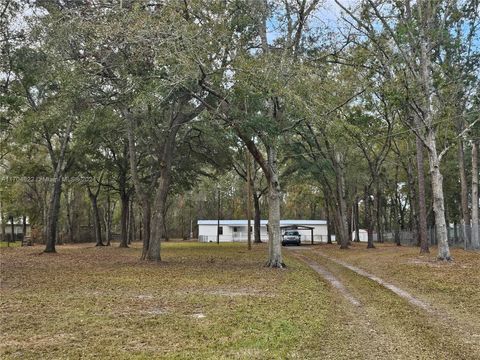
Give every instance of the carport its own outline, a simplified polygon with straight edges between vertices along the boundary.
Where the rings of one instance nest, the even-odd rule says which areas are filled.
[[[281,231],[286,230],[310,230],[311,234],[311,243],[313,246],[314,242],[314,237],[313,233],[314,227],[307,226],[303,225],[290,225],[286,226],[280,226]]]

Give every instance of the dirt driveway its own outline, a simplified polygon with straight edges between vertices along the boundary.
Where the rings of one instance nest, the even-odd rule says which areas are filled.
[[[402,272],[402,264],[414,264],[419,262],[415,249],[404,249],[398,250],[394,247],[368,253],[360,248],[356,258],[355,251],[349,253],[341,250],[334,246],[303,246],[299,248],[288,246],[286,254],[304,262],[329,284],[334,297],[329,338],[323,340],[332,343],[326,348],[325,357],[333,359],[381,359],[480,359],[480,334],[477,321],[471,319],[467,320],[456,311],[445,305],[445,301],[437,301],[434,296],[428,297],[423,294],[424,290],[419,283],[417,288],[393,275],[379,266],[371,266],[385,254],[384,259],[390,259],[390,268],[398,267],[395,273]],[[407,254],[411,259],[404,259],[400,262],[394,261],[394,251],[398,251],[397,258]],[[422,269],[424,278],[435,274],[435,269]],[[478,315],[473,311],[471,315],[474,319]],[[347,337],[350,341],[338,341]]]

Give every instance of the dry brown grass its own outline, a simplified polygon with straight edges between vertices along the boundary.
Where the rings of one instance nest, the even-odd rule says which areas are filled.
[[[263,268],[266,252],[266,245],[255,246],[251,253],[241,244],[166,243],[163,247],[163,263],[155,264],[139,261],[140,249],[138,244],[129,249],[109,248],[96,248],[91,245],[60,246],[57,254],[40,254],[42,247],[1,249],[0,326],[1,334],[0,355],[1,359],[161,359],[450,359],[473,358],[469,347],[437,326],[429,317],[394,294],[355,274],[310,252],[302,252],[319,262],[338,277],[361,303],[362,307],[354,307],[316,273],[285,251],[287,271]],[[470,323],[475,322],[479,302],[470,306],[470,302],[478,296],[478,271],[474,273],[479,255],[454,252],[456,260],[453,264],[436,263],[432,257],[418,257],[416,248],[401,248],[382,246],[372,252],[356,246],[347,251],[340,251],[337,247],[321,246],[319,250],[331,256],[343,259],[387,279],[421,297],[449,308],[454,303],[467,305],[469,310],[451,309],[452,314],[470,314]]]
[[[480,334],[480,253],[455,249],[451,249],[454,261],[450,262],[436,261],[436,247],[431,248],[431,253],[426,255],[420,255],[417,247],[400,247],[390,244],[375,244],[376,249],[366,249],[365,244],[353,244],[349,250],[341,251],[335,246],[324,245],[318,248],[322,252],[335,258],[343,260],[368,271],[395,284],[416,296],[426,300],[437,308],[447,310],[460,319],[466,320],[477,326],[477,333]]]
[[[337,275],[365,305],[368,314],[383,327],[398,331],[398,339],[416,329],[411,346],[416,342],[433,348],[429,351],[433,358],[480,358],[480,254],[456,249],[452,250],[455,262],[443,262],[435,260],[436,248],[431,249],[431,254],[419,255],[419,249],[414,247],[399,247],[389,244],[376,244],[377,249],[366,249],[365,244],[354,244],[349,250],[340,250],[336,245],[323,245],[315,248],[309,253],[309,257],[315,259]],[[317,254],[322,254],[334,259],[338,259],[362,269],[408,292],[415,297],[431,305],[433,315],[415,307],[383,287]],[[397,324],[392,328],[392,324]]]
[[[1,249],[1,359],[71,359],[76,358],[149,359],[154,358],[179,359],[258,358],[312,358],[321,346],[315,336],[325,328],[325,316],[328,311],[328,292],[321,280],[299,261],[289,261],[289,270],[275,270],[262,267],[266,252],[265,246],[256,247],[249,253],[244,245],[228,244],[167,243],[163,248],[163,262],[158,264],[139,262],[140,250],[138,246],[128,249],[113,247],[96,248],[91,245],[66,245],[58,247],[58,254],[40,254],[42,247],[7,249]]]

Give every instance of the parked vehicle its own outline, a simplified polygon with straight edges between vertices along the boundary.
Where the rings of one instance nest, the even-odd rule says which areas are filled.
[[[299,246],[301,245],[301,236],[298,231],[294,230],[288,230],[283,234],[282,241],[282,246],[287,246],[285,245],[291,244]]]

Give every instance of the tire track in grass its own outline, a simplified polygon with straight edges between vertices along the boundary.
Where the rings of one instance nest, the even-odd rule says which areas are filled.
[[[424,310],[434,315],[437,315],[437,313],[430,304],[417,298],[408,292],[386,281],[381,278],[366,271],[360,268],[350,264],[344,261],[333,258],[323,253],[318,250],[315,250],[314,253],[328,260],[346,268],[352,271],[361,276],[363,276],[375,282],[388,289],[397,295],[401,297],[411,304]],[[312,250],[311,248],[305,247],[301,250]],[[303,255],[299,255],[305,259],[307,259]]]
[[[375,282],[388,289],[397,295],[401,297],[411,304],[424,310],[432,314],[436,314],[435,310],[431,306],[431,305],[417,298],[408,292],[362,269],[347,263],[341,260],[336,259],[328,256],[318,251],[316,251],[317,254],[329,260],[350,270]]]
[[[374,311],[372,317],[377,312],[381,313],[382,309],[378,307],[378,302],[370,304],[364,296],[370,296],[373,294],[362,293],[366,291],[352,280],[354,276],[374,283],[396,295],[396,298],[405,300],[409,305],[413,305],[419,317],[415,321],[421,320],[425,325],[418,323],[416,326],[424,327],[429,329],[429,337],[432,336],[441,340],[443,350],[439,349],[435,349],[435,351],[444,351],[448,352],[452,351],[455,354],[448,354],[448,358],[469,359],[480,359],[480,345],[468,330],[447,313],[438,310],[426,302],[418,299],[416,297],[394,285],[362,269],[345,262],[326,255],[317,250],[310,252],[310,255],[317,256],[328,261],[322,265],[335,274],[352,290],[358,289],[352,292],[365,301],[364,308],[371,307]],[[349,272],[352,281],[347,281],[344,277]],[[393,322],[401,322],[405,320],[391,318]],[[413,330],[410,328],[404,328],[407,332]],[[343,268],[347,273],[342,272]],[[456,342],[451,340],[456,338]]]
[[[295,257],[303,261],[332,285],[336,289],[351,303],[356,306],[361,306],[361,304],[345,287],[334,275],[325,268],[317,263],[311,260],[304,256],[297,253],[292,253],[293,257]]]
[[[396,335],[382,323],[378,321],[378,313],[371,311],[369,302],[362,303],[357,295],[354,295],[334,273],[323,264],[296,251],[288,251],[290,256],[306,264],[332,285],[337,291],[332,292],[331,319],[328,327],[323,335],[322,350],[314,357],[306,357],[338,360],[342,359],[349,360],[356,359],[367,360],[390,359],[437,359],[438,357],[432,355],[433,351],[422,349],[419,343],[412,347],[412,339]],[[339,295],[349,301],[338,301]],[[345,283],[349,288],[351,283]]]
[[[457,323],[456,319],[444,311],[440,311],[436,309],[429,303],[416,297],[410,293],[386,281],[381,278],[362,269],[346,262],[327,255],[317,250],[314,253],[340,266],[342,266],[352,271],[358,275],[365,277],[388,289],[405,300],[412,305],[418,307],[423,310],[445,322],[450,324]],[[471,335],[469,334],[464,332],[464,335]]]

